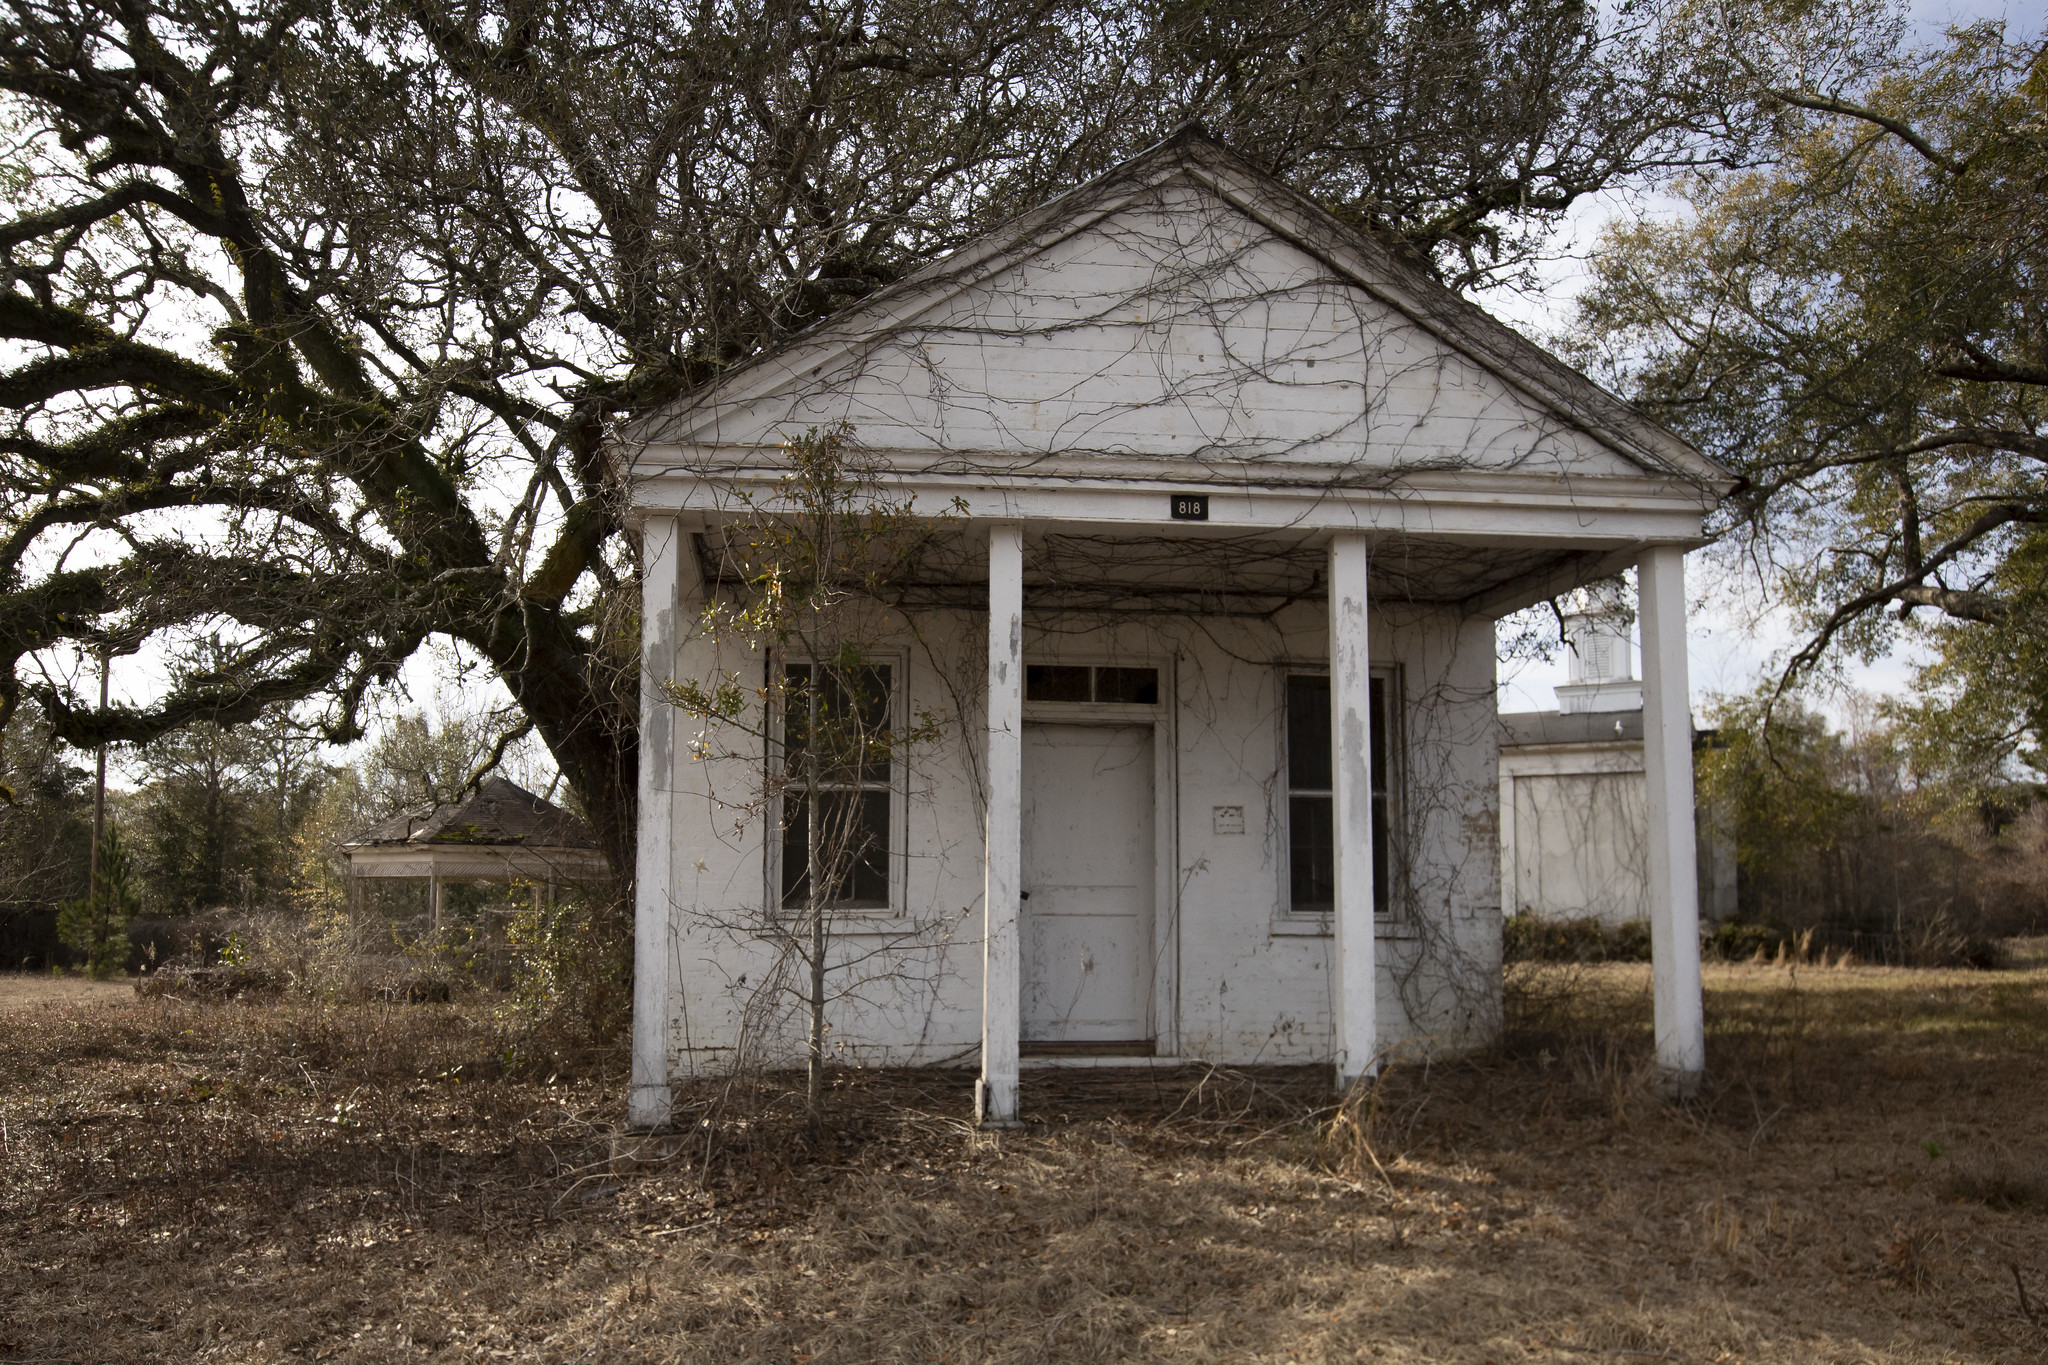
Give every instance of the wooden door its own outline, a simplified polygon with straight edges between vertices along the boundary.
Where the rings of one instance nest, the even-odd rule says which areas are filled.
[[[1026,725],[1023,752],[1022,876],[1023,1041],[1038,1044],[1139,1043],[1152,1038],[1149,1010],[1153,972],[1154,830],[1154,758],[1151,726]]]

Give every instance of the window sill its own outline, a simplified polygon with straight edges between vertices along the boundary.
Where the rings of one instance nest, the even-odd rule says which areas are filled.
[[[1334,938],[1334,929],[1330,916],[1300,915],[1285,915],[1272,918],[1269,931],[1272,937],[1301,937]],[[1413,926],[1387,915],[1375,915],[1375,940],[1397,940],[1412,939],[1419,936]]]
[[[828,932],[837,933],[872,931],[881,932],[890,930],[893,926],[910,922],[910,916],[892,907],[832,908],[825,913]],[[800,925],[808,923],[803,910],[785,908],[778,916],[785,925]]]

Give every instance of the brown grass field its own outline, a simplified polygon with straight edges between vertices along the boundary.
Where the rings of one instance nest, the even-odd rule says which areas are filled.
[[[611,1132],[623,1087],[618,1052],[565,1049],[494,1016],[492,1005],[30,1001],[0,1015],[0,1363],[128,1360],[981,1361],[1764,1362],[2040,1362],[2048,1359],[2048,969],[1988,973],[1714,966],[1707,977],[1712,1079],[1698,1100],[1668,1103],[1648,1085],[1646,968],[1517,968],[1508,1046],[1484,1060],[1395,1072],[1364,1106],[1333,1112],[1306,1074],[1120,1070],[1031,1074],[1028,1131],[987,1137],[966,1126],[968,1075],[842,1073],[830,1129],[808,1134],[781,1095],[687,1095],[688,1151],[669,1161],[615,1157]]]
[[[97,1004],[116,1007],[132,1004],[136,997],[132,985],[126,980],[98,981],[76,975],[56,976],[0,971],[0,1014],[14,1010],[61,1003]]]

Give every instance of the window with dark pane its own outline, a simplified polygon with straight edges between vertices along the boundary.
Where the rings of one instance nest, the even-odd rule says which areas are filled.
[[[1083,703],[1157,705],[1160,699],[1157,668],[1069,665],[1031,664],[1026,669],[1025,700],[1036,703]]]
[[[836,908],[885,908],[890,904],[889,869],[892,777],[891,670],[886,664],[835,668],[793,663],[784,667],[783,770],[788,782],[783,801],[782,898],[785,909],[808,906],[814,842],[828,884],[826,902]]]
[[[1095,700],[1099,703],[1114,703],[1156,705],[1160,701],[1157,668],[1115,667],[1106,666],[1095,669]]]
[[[1091,669],[1085,666],[1031,664],[1026,667],[1025,700],[1033,702],[1087,703],[1091,700]]]
[[[1288,836],[1288,906],[1298,913],[1331,913],[1335,898],[1333,763],[1330,680],[1326,675],[1291,675],[1285,681],[1285,718]],[[1370,679],[1369,741],[1371,765],[1374,872],[1373,903],[1377,913],[1388,911],[1391,880],[1391,761],[1386,703],[1389,678],[1377,674]]]
[[[1288,791],[1289,869],[1289,907],[1295,912],[1330,912],[1334,905],[1334,822],[1330,728],[1330,685],[1327,676],[1288,676],[1285,707]]]

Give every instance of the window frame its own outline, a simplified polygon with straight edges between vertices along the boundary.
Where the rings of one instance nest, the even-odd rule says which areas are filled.
[[[1035,712],[1042,710],[1047,715],[1140,715],[1152,713],[1167,703],[1169,673],[1167,665],[1149,656],[1141,658],[1088,656],[1075,658],[1057,657],[1030,657],[1025,660],[1024,705]],[[1089,674],[1090,696],[1085,699],[1056,699],[1034,698],[1030,695],[1030,671],[1036,668],[1084,670]],[[1152,701],[1126,700],[1102,700],[1094,695],[1103,671],[1152,673],[1155,696]]]
[[[835,920],[896,919],[905,914],[908,850],[907,828],[908,790],[906,766],[900,753],[891,754],[889,779],[884,783],[824,787],[820,794],[837,790],[884,791],[888,793],[888,845],[883,854],[888,888],[885,905],[838,904],[828,910]],[[786,769],[784,689],[770,686],[771,710],[765,772],[778,793],[767,803],[764,845],[764,902],[772,915],[784,916],[802,912],[784,904],[784,865],[788,828],[785,814],[787,797],[778,789]],[[908,659],[901,651],[876,651],[866,660],[869,666],[889,669],[888,725],[898,731],[907,728],[909,677]],[[774,683],[777,671],[797,667],[821,668],[820,663],[803,656],[777,653],[767,659],[764,682]]]
[[[1405,802],[1407,709],[1404,671],[1398,663],[1370,665],[1368,678],[1382,691],[1385,761],[1373,765],[1374,784],[1384,804],[1386,833],[1385,904],[1375,904],[1374,920],[1382,931],[1407,919]],[[1330,676],[1327,663],[1283,663],[1276,668],[1276,758],[1271,819],[1275,837],[1277,884],[1273,930],[1275,934],[1331,934],[1334,909],[1295,909],[1292,892],[1292,795],[1288,733],[1289,678]],[[1302,793],[1334,797],[1334,790]]]

